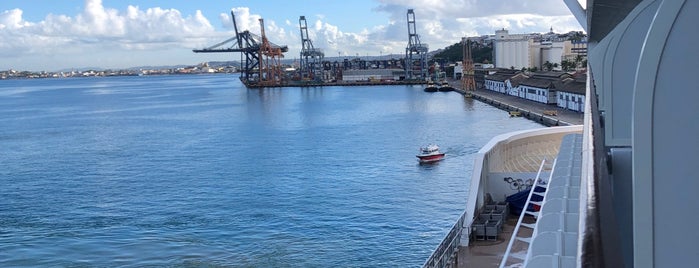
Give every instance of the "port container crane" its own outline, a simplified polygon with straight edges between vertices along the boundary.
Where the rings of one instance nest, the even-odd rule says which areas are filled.
[[[260,82],[263,86],[268,85],[273,86],[281,84],[283,79],[283,72],[281,64],[281,58],[283,58],[283,52],[281,47],[273,44],[267,39],[264,28],[264,21],[261,17],[259,20],[261,32],[261,46],[259,52],[261,61],[259,70]]]
[[[263,22],[260,20],[262,36],[256,35],[247,30],[239,33],[236,22],[234,12],[230,11],[235,33],[235,36],[224,41],[209,47],[201,49],[194,49],[193,52],[198,53],[220,53],[241,52],[241,67],[242,73],[240,79],[246,86],[271,85],[281,83],[281,67],[278,60],[283,57],[283,53],[288,51],[288,47],[274,44],[268,41],[264,35],[264,29]]]
[[[424,80],[428,78],[427,71],[428,72],[426,55],[428,51],[428,45],[421,43],[418,35],[416,32],[415,15],[413,9],[408,9],[407,16],[409,41],[406,48],[405,65],[405,78],[409,80]]]
[[[301,79],[320,80],[322,77],[322,63],[324,55],[323,51],[314,47],[312,42],[309,36],[307,28],[307,22],[305,16],[300,16],[299,21],[300,30],[302,42],[302,49],[300,53],[300,57],[301,61],[300,67]]]

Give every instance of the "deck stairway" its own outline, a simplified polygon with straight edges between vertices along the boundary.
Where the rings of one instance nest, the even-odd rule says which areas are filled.
[[[503,268],[514,263],[512,259],[518,259],[522,267],[575,267],[578,235],[579,203],[582,153],[582,134],[570,134],[563,138],[558,155],[553,164],[553,168],[545,185],[539,183],[538,187],[543,187],[546,191],[540,192],[530,191],[525,208],[529,208],[529,204],[539,205],[540,211],[533,211],[523,210],[516,225],[504,256],[499,267]],[[526,254],[512,254],[511,250],[515,241],[526,243]],[[522,236],[518,234],[521,227],[531,229],[531,236]],[[530,200],[533,195],[541,195],[544,199],[539,202]],[[523,223],[524,217],[536,219],[533,223]],[[541,166],[539,173],[545,164],[545,159]]]

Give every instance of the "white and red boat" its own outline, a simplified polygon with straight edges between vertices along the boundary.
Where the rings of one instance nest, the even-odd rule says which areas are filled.
[[[431,144],[420,148],[420,154],[416,155],[416,157],[420,160],[418,161],[422,163],[433,162],[438,161],[443,159],[445,155],[445,153],[440,152],[438,146],[433,144]]]

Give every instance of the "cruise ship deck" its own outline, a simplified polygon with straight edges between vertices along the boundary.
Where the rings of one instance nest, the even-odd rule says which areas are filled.
[[[484,240],[472,241],[470,246],[466,247],[460,247],[458,250],[456,263],[458,268],[482,267],[486,268],[491,267],[498,267],[507,249],[508,242],[512,234],[517,222],[516,218],[511,216],[503,226],[503,232],[498,236],[497,240],[493,241]],[[513,255],[521,256],[525,256],[527,247],[524,245],[518,245],[512,248]],[[531,235],[531,229],[527,229],[520,231],[520,235]],[[530,216],[527,220],[528,224],[535,221]]]
[[[699,70],[699,52],[694,45],[699,36],[696,30],[699,1],[675,0],[587,0],[585,9],[575,0],[563,0],[588,34],[588,71],[584,121],[580,129],[549,128],[525,133],[512,133],[496,137],[478,152],[464,212],[444,240],[423,267],[695,267],[699,260],[698,232],[692,232],[699,222],[697,195],[698,184],[696,166],[699,149],[699,126],[694,108],[699,97],[693,78]],[[519,186],[533,178],[547,180],[541,201],[531,201],[531,192],[523,208],[531,204],[541,206],[539,211],[526,212],[529,216],[516,219],[537,219],[535,224],[520,223],[513,226],[510,218],[494,240],[488,230],[479,229],[486,220],[486,226],[497,227],[500,201],[515,191],[509,186]],[[538,157],[514,156],[533,152],[523,148],[530,138],[559,139],[557,134],[570,134],[556,153],[556,160],[549,171],[542,167],[535,175],[526,171]],[[489,195],[495,203],[495,211],[490,207]],[[517,239],[505,238],[516,233]],[[531,146],[549,146],[543,143]],[[525,172],[515,171],[521,167]]]
[[[568,263],[562,267],[574,266],[575,254],[577,246],[577,233],[579,217],[580,178],[582,162],[582,134],[569,134],[564,136],[559,146],[540,146],[540,151],[547,153],[558,147],[558,152],[555,158],[555,164],[549,172],[550,176],[540,176],[539,179],[547,182],[536,186],[546,187],[538,212],[524,215],[521,220],[515,215],[508,215],[502,225],[502,230],[495,236],[478,237],[478,231],[473,229],[469,236],[470,245],[458,249],[457,261],[458,267],[498,267],[505,257],[504,267],[524,263],[524,267],[543,267],[547,264],[558,263]],[[530,157],[526,159],[516,159],[521,161],[528,160],[530,166],[536,165],[538,159]],[[513,239],[516,230],[517,239]],[[514,171],[522,171],[520,168]],[[501,202],[505,200],[493,200]],[[522,223],[518,226],[518,220]]]
[[[433,256],[442,256],[440,260],[428,260],[426,266],[447,267],[438,263],[446,263],[446,256],[454,255],[451,262],[458,267],[498,267],[505,254],[510,251],[507,265],[522,263],[533,241],[523,242],[534,235],[540,229],[536,229],[537,218],[547,218],[547,222],[552,221],[553,217],[548,212],[566,211],[568,202],[560,198],[568,198],[570,193],[579,193],[579,188],[571,190],[559,187],[573,184],[580,181],[581,149],[582,140],[581,136],[582,126],[567,126],[514,132],[496,137],[478,152],[469,194],[476,198],[469,198],[467,209],[444,241],[458,241],[459,247],[440,245]],[[549,204],[545,198],[539,205],[542,212],[547,211],[546,217],[538,217],[539,212],[522,215],[510,213],[511,209],[505,202],[507,197],[530,188],[534,184],[539,188],[548,184],[552,186],[551,197],[555,197]],[[547,223],[547,229],[569,229]],[[510,242],[513,232],[523,239]],[[552,232],[541,228],[540,232]],[[556,215],[556,219],[561,219],[560,215]],[[566,223],[573,219],[564,219]]]

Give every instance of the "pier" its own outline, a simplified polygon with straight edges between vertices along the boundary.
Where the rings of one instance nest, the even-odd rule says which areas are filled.
[[[315,81],[286,81],[283,83],[275,84],[271,84],[249,83],[243,80],[243,82],[247,88],[255,88],[278,87],[310,87],[333,86],[363,86],[386,85],[423,85],[427,82],[420,80],[399,80],[387,81],[379,80],[357,81],[337,81],[333,82]]]
[[[549,105],[528,100],[496,92],[483,89],[472,91],[469,92],[473,98],[508,112],[519,112],[519,116],[521,116],[540,123],[547,126],[558,126],[579,125],[583,125],[583,114],[553,105]],[[468,93],[461,88],[459,81],[455,81],[450,84],[456,89],[454,90],[464,95]]]

